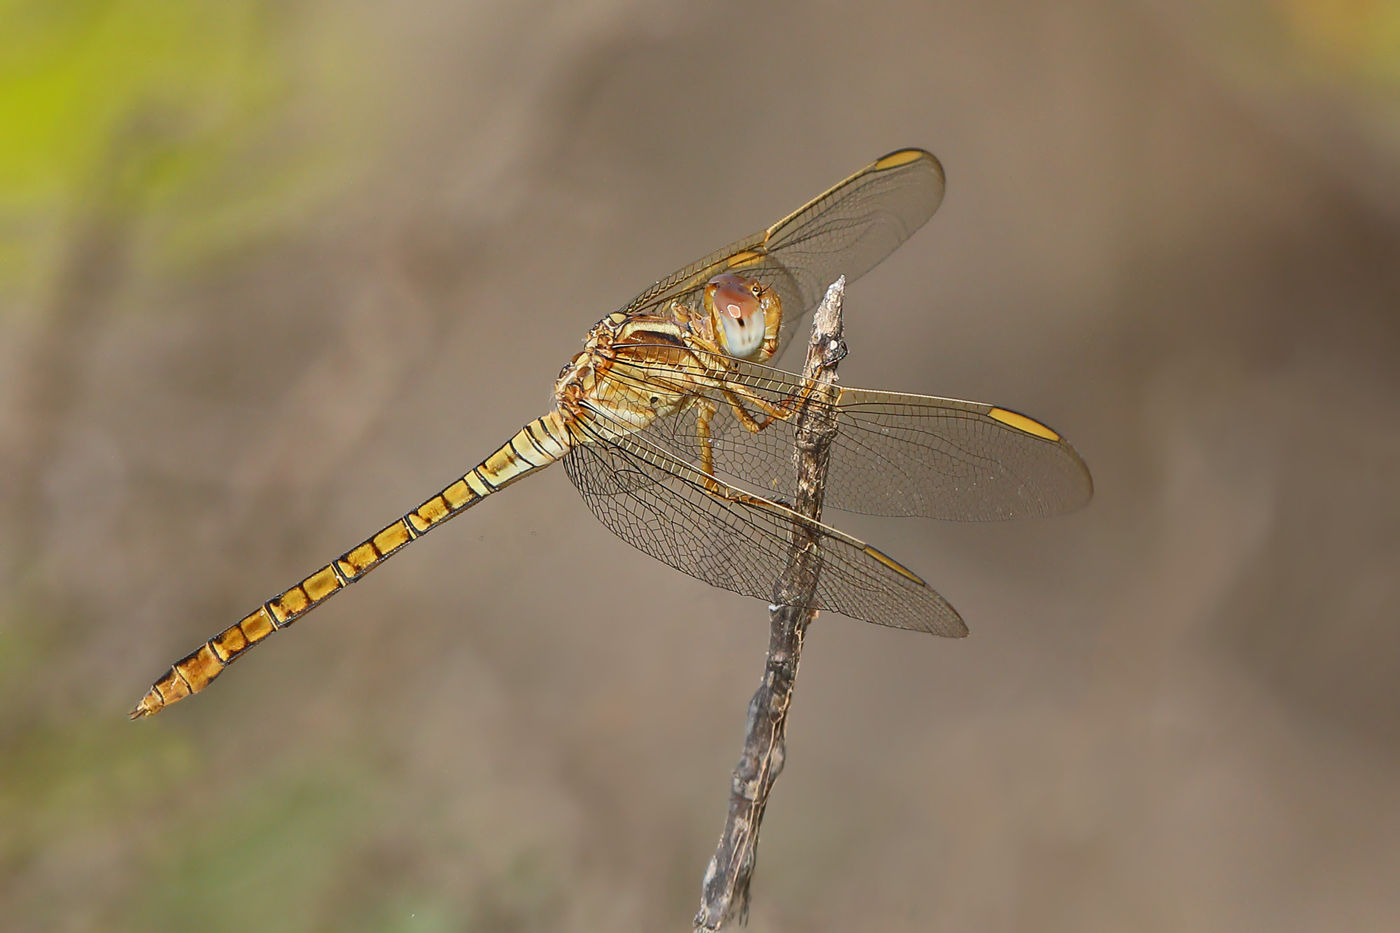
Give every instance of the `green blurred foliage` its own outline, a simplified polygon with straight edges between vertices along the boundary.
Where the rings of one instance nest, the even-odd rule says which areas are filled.
[[[10,0],[4,11],[10,34],[0,66],[0,116],[9,130],[9,144],[0,151],[0,176],[7,207],[48,208],[74,188],[106,157],[110,138],[140,109],[169,110],[192,117],[185,151],[152,180],[169,185],[194,172],[229,142],[223,128],[245,122],[264,110],[282,83],[266,49],[248,41],[256,36],[254,8],[248,3],[186,4],[141,0],[114,3],[48,4]]]
[[[1371,84],[1378,89],[1396,90],[1400,85],[1400,5],[1392,0],[1275,0],[1278,13],[1284,21],[1293,44],[1302,55],[1303,60],[1317,69],[1351,81]]]
[[[59,348],[76,325],[62,301],[115,252],[122,286],[96,301],[92,314],[107,318],[124,308],[193,310],[178,302],[142,302],[145,289],[189,279],[250,249],[275,247],[315,218],[315,212],[364,171],[375,149],[365,40],[353,17],[311,15],[302,4],[239,0],[0,0],[0,317],[29,316],[32,335],[51,331]],[[18,559],[0,599],[0,697],[12,714],[0,718],[0,877],[8,881],[0,928],[147,929],[171,924],[209,929],[306,928],[340,915],[337,896],[360,828],[344,814],[369,809],[354,767],[305,766],[305,757],[283,762],[255,786],[240,787],[213,806],[198,790],[217,783],[187,733],[176,728],[130,729],[108,695],[94,698],[73,681],[73,601]],[[70,898],[68,870],[88,879],[83,897]],[[33,432],[20,431],[11,438],[46,451]],[[306,779],[328,768],[341,776],[331,784]],[[341,857],[325,858],[327,842]]]
[[[321,901],[361,829],[345,816],[365,811],[350,780],[326,777],[332,773],[319,762],[312,778],[293,774],[269,777],[261,786],[243,788],[236,798],[188,815],[191,823],[165,845],[150,869],[151,881],[144,889],[145,901],[136,907],[133,929],[167,926],[204,930],[315,929]]]
[[[1393,143],[1400,134],[1400,5],[1391,0],[1232,0],[1226,3],[1194,4],[1204,15],[1192,31],[1210,50],[1211,62],[1229,76],[1229,83],[1275,95],[1313,97]]]
[[[73,720],[30,731],[5,744],[6,753],[0,760],[0,824],[6,828],[0,839],[0,863],[24,862],[55,839],[109,832],[111,827],[90,821],[92,814],[127,811],[168,791],[175,783],[187,779],[194,767],[190,748],[178,733],[149,733],[136,743],[112,730],[108,723],[95,720]]]
[[[308,216],[308,210],[364,166],[365,141],[356,133],[366,100],[352,59],[353,19],[340,22],[341,29],[301,28],[296,7],[246,0],[194,3],[175,0],[88,0],[53,3],[40,0],[0,0],[4,37],[0,57],[0,296],[30,300],[52,275],[71,227],[87,215],[150,216],[145,256],[161,263],[185,263],[237,248]]]

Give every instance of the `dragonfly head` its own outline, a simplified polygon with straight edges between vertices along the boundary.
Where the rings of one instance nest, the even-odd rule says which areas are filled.
[[[723,350],[730,355],[741,359],[766,358],[763,354],[767,337],[780,320],[780,304],[776,292],[764,288],[759,282],[731,273],[723,273],[710,279],[705,286],[704,301],[706,312]]]

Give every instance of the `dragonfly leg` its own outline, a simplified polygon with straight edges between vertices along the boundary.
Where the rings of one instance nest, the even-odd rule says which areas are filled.
[[[721,393],[741,424],[752,433],[757,433],[778,420],[786,421],[794,415],[801,399],[807,395],[809,390],[804,388],[800,395],[796,393],[775,404],[743,386],[725,381],[722,375],[711,374],[712,366],[707,364],[707,358],[722,357],[723,353],[717,348],[697,340],[693,335],[691,341],[700,345],[703,354],[692,350],[689,354],[689,360],[699,372],[690,375],[693,380]],[[769,416],[759,421],[745,407],[745,402]]]
[[[771,403],[761,397],[732,385],[720,387],[728,404],[743,427],[752,433],[757,433],[779,420],[785,421],[793,417],[797,409],[798,396],[794,395],[777,404]],[[751,414],[744,405],[745,400],[767,415],[760,421]]]
[[[770,507],[761,499],[739,491],[719,482],[714,475],[714,456],[711,423],[718,410],[716,404],[708,399],[701,398],[696,401],[697,413],[697,438],[700,451],[700,469],[704,476],[703,484],[708,493],[723,500],[737,502],[759,507]],[[755,431],[762,429],[745,411],[741,418],[749,416],[749,423],[755,426],[749,429]],[[764,424],[771,423],[771,418]],[[731,405],[737,404],[731,400]]]
[[[714,416],[717,412],[717,406],[707,399],[697,400],[697,436],[700,452],[700,468],[707,478],[706,484],[708,489],[714,482],[713,461],[714,457],[713,450],[711,423]],[[715,492],[716,488],[710,488],[710,492]]]

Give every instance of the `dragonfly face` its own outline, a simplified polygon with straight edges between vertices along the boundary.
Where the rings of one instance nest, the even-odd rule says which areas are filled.
[[[765,290],[761,283],[734,273],[723,273],[710,279],[704,288],[704,308],[714,340],[725,353],[736,358],[765,362],[776,352],[782,317],[781,301],[775,289]]]
[[[772,225],[659,280],[595,326],[555,384],[556,408],[529,423],[481,463],[415,508],[219,633],[174,665],[154,684],[131,715],[146,716],[207,686],[223,670],[274,631],[287,627],[416,539],[485,497],[558,460],[598,520],[632,546],[693,577],[722,588],[766,600],[787,559],[795,526],[817,543],[822,569],[811,606],[889,626],[955,637],[968,631],[954,609],[916,574],[872,546],[789,510],[795,476],[792,460],[795,414],[801,407],[823,406],[836,427],[824,496],[829,509],[980,521],[1052,514],[1083,506],[1093,491],[1087,467],[1056,431],[1008,408],[947,398],[841,387],[834,398],[815,396],[800,376],[764,366],[839,274],[853,281],[888,255],[930,217],[942,200],[944,179],[938,160],[920,149],[903,149],[884,156]]]

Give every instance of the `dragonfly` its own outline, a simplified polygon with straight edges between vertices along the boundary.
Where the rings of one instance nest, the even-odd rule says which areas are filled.
[[[973,521],[1052,515],[1082,507],[1092,496],[1092,479],[1081,457],[1055,430],[1010,408],[970,401],[837,385],[834,392],[815,393],[801,376],[769,366],[838,274],[852,281],[882,261],[930,218],[942,201],[946,178],[937,158],[912,147],[882,156],[771,226],[664,277],[597,323],[555,381],[553,409],[528,423],[482,462],[413,509],[204,642],[158,678],[130,715],[143,718],[206,688],[234,661],[375,569],[415,540],[508,486],[559,461],[592,513],[621,540],[686,574],[726,590],[766,600],[788,559],[796,530],[816,544],[821,568],[809,607],[895,628],[960,638],[969,630],[954,608],[920,576],[873,545],[792,510],[794,428],[802,406],[819,406],[835,424],[825,489],[826,506],[860,513]]]

